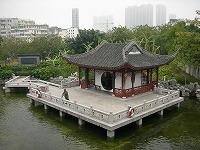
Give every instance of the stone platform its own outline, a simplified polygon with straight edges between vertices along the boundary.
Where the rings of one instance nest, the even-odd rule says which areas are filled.
[[[179,91],[172,91],[164,89],[155,89],[154,92],[147,92],[147,93],[131,97],[126,99],[122,99],[117,97],[112,96],[112,94],[108,92],[98,90],[93,88],[87,89],[82,89],[79,87],[66,88],[69,94],[69,100],[65,100],[64,98],[61,98],[63,91],[63,89],[53,86],[49,86],[49,91],[45,92],[41,92],[42,95],[39,99],[36,93],[36,89],[30,87],[30,93],[26,95],[31,99],[44,104],[45,109],[52,107],[60,111],[60,116],[63,116],[65,112],[70,115],[74,116],[78,118],[78,122],[81,126],[86,121],[103,128],[107,130],[107,135],[109,138],[113,138],[115,133],[115,129],[117,129],[130,123],[135,122],[139,125],[143,124],[142,123],[142,118],[158,112],[159,115],[163,115],[163,110],[168,107],[175,106],[179,107],[181,102],[183,101],[183,97],[179,97]],[[130,118],[128,115],[128,109],[130,105],[133,108],[134,112]]]
[[[135,96],[124,99],[112,96],[112,93],[93,88],[85,89],[81,89],[79,86],[75,87],[67,88],[69,95],[69,100],[65,100],[62,96],[63,90],[60,85],[48,82],[41,80],[32,80],[28,77],[16,77],[6,82],[6,83],[4,88],[6,92],[9,92],[11,88],[28,87],[29,91],[27,95],[30,99],[30,101],[35,103],[35,106],[39,105],[43,105],[46,110],[50,107],[54,108],[58,110],[61,117],[65,115],[65,113],[74,116],[78,119],[78,124],[83,125],[85,121],[101,127],[107,130],[107,137],[112,138],[115,136],[115,130],[128,124],[135,122],[139,125],[142,125],[142,119],[154,113],[158,113],[159,115],[163,115],[163,109],[173,106],[179,107],[181,102],[185,99],[179,96],[179,91],[163,89],[164,88],[154,88],[154,91],[149,92]],[[130,106],[132,111],[128,111]]]

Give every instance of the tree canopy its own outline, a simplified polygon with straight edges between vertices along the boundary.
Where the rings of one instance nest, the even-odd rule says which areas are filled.
[[[154,27],[150,27],[146,25],[137,27],[130,29],[121,26],[115,27],[107,33],[101,33],[100,31],[92,29],[86,30],[79,30],[79,35],[75,38],[67,38],[63,41],[61,37],[54,35],[40,36],[32,37],[27,41],[23,41],[19,39],[13,38],[5,38],[0,36],[0,60],[5,61],[9,58],[11,59],[16,58],[16,53],[40,53],[42,58],[44,51],[47,58],[53,59],[62,51],[74,54],[79,53],[83,53],[92,49],[96,47],[101,41],[106,40],[112,43],[127,43],[131,40],[135,41],[143,48],[153,53],[162,54],[172,54],[178,51],[177,58],[178,61],[184,64],[192,64],[199,65],[200,59],[200,43],[200,30],[198,21],[192,22],[188,22],[180,22],[174,25],[170,24]]]

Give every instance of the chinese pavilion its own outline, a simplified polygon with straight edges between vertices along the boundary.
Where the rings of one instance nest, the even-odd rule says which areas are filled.
[[[63,54],[64,59],[71,64],[77,65],[79,69],[78,68],[79,83],[80,87],[86,89],[92,85],[96,88],[106,91],[112,92],[115,97],[125,98],[153,90],[154,86],[158,86],[158,71],[159,67],[167,64],[171,62],[175,57],[175,55],[170,56],[168,55],[161,55],[153,54],[139,47],[139,46],[136,42],[132,41],[127,44],[119,43],[108,43],[107,41],[103,41],[100,45],[98,45],[95,49],[85,53],[73,55],[67,55]],[[84,80],[80,80],[80,73],[83,69],[85,76]],[[89,73],[91,70],[94,71],[94,76],[90,80]]]

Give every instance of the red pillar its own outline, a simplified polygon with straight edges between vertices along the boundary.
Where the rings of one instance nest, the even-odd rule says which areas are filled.
[[[134,89],[134,84],[135,78],[135,74],[136,73],[132,72],[131,79],[132,85],[132,89]]]
[[[132,95],[135,94],[134,89],[135,76],[135,74],[133,70],[131,76],[132,88]]]
[[[124,91],[125,87],[125,75],[124,77],[125,73],[123,70],[122,75],[122,88],[121,97],[125,97],[125,92],[124,94],[125,89]]]
[[[153,69],[150,69],[150,84],[152,84],[152,79]]]
[[[79,85],[79,87],[81,83],[80,78],[81,71],[81,67],[78,67],[78,75]]]
[[[122,90],[125,89],[125,72],[123,70],[122,75]]]
[[[117,72],[113,71],[112,78],[112,83],[113,95],[115,95],[115,83],[116,73]]]
[[[86,88],[88,88],[89,84],[89,69],[87,67],[85,70],[85,76]]]
[[[149,68],[147,71],[147,75],[146,84],[149,84]]]
[[[158,87],[158,70],[160,69],[156,68],[156,87]]]

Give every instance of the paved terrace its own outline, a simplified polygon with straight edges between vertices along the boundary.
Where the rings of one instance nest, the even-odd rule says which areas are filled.
[[[103,91],[96,89],[92,88],[88,89],[82,89],[79,87],[73,87],[65,89],[68,91],[70,101],[75,101],[79,104],[90,107],[92,104],[93,108],[107,113],[113,112],[111,113],[116,113],[124,110],[128,110],[128,106],[134,107],[134,106],[145,103],[144,102],[144,100],[147,102],[157,98],[159,95],[152,92],[147,92],[149,93],[142,94],[139,96],[134,96],[130,98],[124,99],[112,96],[113,95],[109,92]],[[49,87],[49,92],[46,93],[52,93],[50,94],[58,97],[62,97],[61,96],[63,92],[63,89],[60,89],[56,87],[50,86]]]

